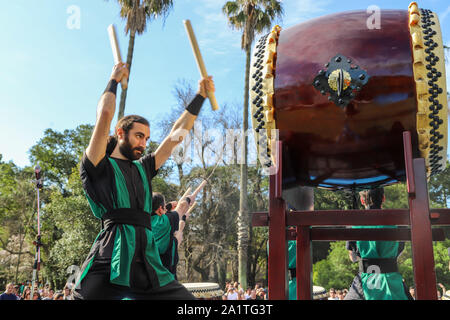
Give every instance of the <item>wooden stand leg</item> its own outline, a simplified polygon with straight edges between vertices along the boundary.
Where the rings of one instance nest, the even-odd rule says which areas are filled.
[[[415,292],[417,300],[437,300],[437,291],[432,239],[431,225],[429,207],[425,166],[425,162],[424,158],[414,159],[413,165],[416,185],[415,184],[416,191],[415,198],[409,198],[411,232],[411,242],[413,263],[415,283]]]
[[[282,181],[281,178],[282,171],[281,162],[281,142],[277,142],[279,143],[278,169],[276,174],[270,176],[269,195],[269,241],[268,274],[268,279],[269,299],[274,300],[284,300],[288,299],[287,270],[287,257],[286,224],[286,206],[284,201],[281,196]]]
[[[428,195],[426,171],[425,160],[422,158],[418,158],[411,161],[412,157],[411,138],[409,132],[405,132],[404,137],[406,172],[409,197],[410,218],[411,232],[411,242],[413,263],[415,286],[415,294],[417,300],[437,300],[437,294],[436,279],[432,240],[432,235]]]
[[[309,226],[298,226],[297,229],[297,238],[296,236],[297,244],[296,274],[297,280],[297,300],[312,300],[312,294],[313,290],[312,281],[312,257],[311,234],[311,230]]]

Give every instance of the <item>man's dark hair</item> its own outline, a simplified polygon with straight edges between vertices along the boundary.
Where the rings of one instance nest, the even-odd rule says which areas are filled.
[[[361,191],[360,194],[364,201],[366,206],[368,206],[373,209],[380,209],[383,201],[384,193],[384,189],[383,187],[379,187],[374,189]]]
[[[132,129],[135,122],[143,124],[149,127],[150,125],[147,119],[137,115],[129,115],[120,119],[116,125],[115,130],[115,132],[113,136],[109,136],[107,144],[106,154],[111,155],[118,142],[118,139],[116,134],[117,130],[117,129],[122,128],[126,135]]]
[[[165,199],[163,195],[161,193],[157,192],[153,192],[152,199],[152,211],[154,212],[162,206],[163,208],[165,204]]]

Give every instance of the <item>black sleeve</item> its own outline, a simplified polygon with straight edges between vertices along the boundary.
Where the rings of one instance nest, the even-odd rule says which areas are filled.
[[[97,165],[95,167],[84,152],[82,159],[80,169],[80,174],[82,178],[86,176],[90,177],[92,179],[98,178],[104,171],[107,166],[107,160],[106,155]]]
[[[166,213],[167,217],[168,216],[170,224],[172,228],[172,231],[178,231],[179,227],[179,216],[177,212],[175,211],[171,211]]]
[[[356,252],[357,250],[356,241],[346,241],[346,249],[349,250]]]
[[[139,160],[143,166],[151,180],[158,172],[159,171],[154,168],[156,167],[155,160],[155,154],[153,153],[146,155],[140,159]]]
[[[398,251],[398,256],[402,253],[405,247],[405,242],[399,242]]]

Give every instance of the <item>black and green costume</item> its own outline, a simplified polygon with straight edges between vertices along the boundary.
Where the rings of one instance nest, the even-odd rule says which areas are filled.
[[[103,227],[96,239],[83,265],[74,295],[78,299],[190,299],[194,298],[174,277],[162,264],[152,228],[151,206],[152,198],[151,179],[156,175],[154,154],[150,154],[134,161],[115,159],[107,156],[95,167],[84,154],[82,161],[80,172],[84,190],[94,215],[102,221]]]
[[[178,242],[173,233],[179,229],[179,214],[175,211],[170,211],[160,216],[155,213],[152,213],[152,222],[151,220],[152,227],[162,263],[174,276],[177,280],[176,271],[178,260]]]
[[[404,283],[401,275],[398,271],[397,262],[398,257],[404,249],[404,243],[393,241],[349,241],[346,245],[347,250],[354,251],[359,258],[359,273],[354,279],[345,300],[407,300],[411,299]],[[394,226],[359,226],[353,228],[397,228]]]

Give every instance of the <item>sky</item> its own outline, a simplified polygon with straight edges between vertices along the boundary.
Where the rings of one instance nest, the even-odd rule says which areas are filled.
[[[97,103],[108,81],[113,65],[113,58],[106,27],[115,23],[123,56],[125,60],[128,46],[128,37],[124,34],[125,21],[119,17],[119,6],[116,0],[20,0],[8,1],[2,0],[0,15],[0,59],[1,63],[0,72],[0,153],[5,161],[12,161],[20,167],[31,165],[28,150],[44,136],[45,129],[49,128],[61,132],[66,129],[75,129],[79,124],[95,124]],[[231,29],[221,9],[226,0],[174,0],[174,7],[165,21],[157,19],[148,23],[147,31],[136,40],[125,113],[142,115],[153,123],[169,112],[176,103],[173,88],[181,80],[189,81],[195,88],[200,77],[183,23],[187,19],[191,20],[208,73],[214,77],[218,105],[242,104],[244,92],[245,53],[240,48],[241,33]],[[407,9],[411,0],[362,0],[358,1],[314,0],[283,0],[285,14],[283,20],[276,23],[285,29],[307,20],[333,13],[351,10],[365,10],[373,4],[382,9]],[[419,7],[430,9],[438,14],[445,44],[450,45],[450,2],[446,0],[418,0]],[[450,68],[447,64],[447,79],[450,79]],[[209,102],[203,107],[210,109]]]

